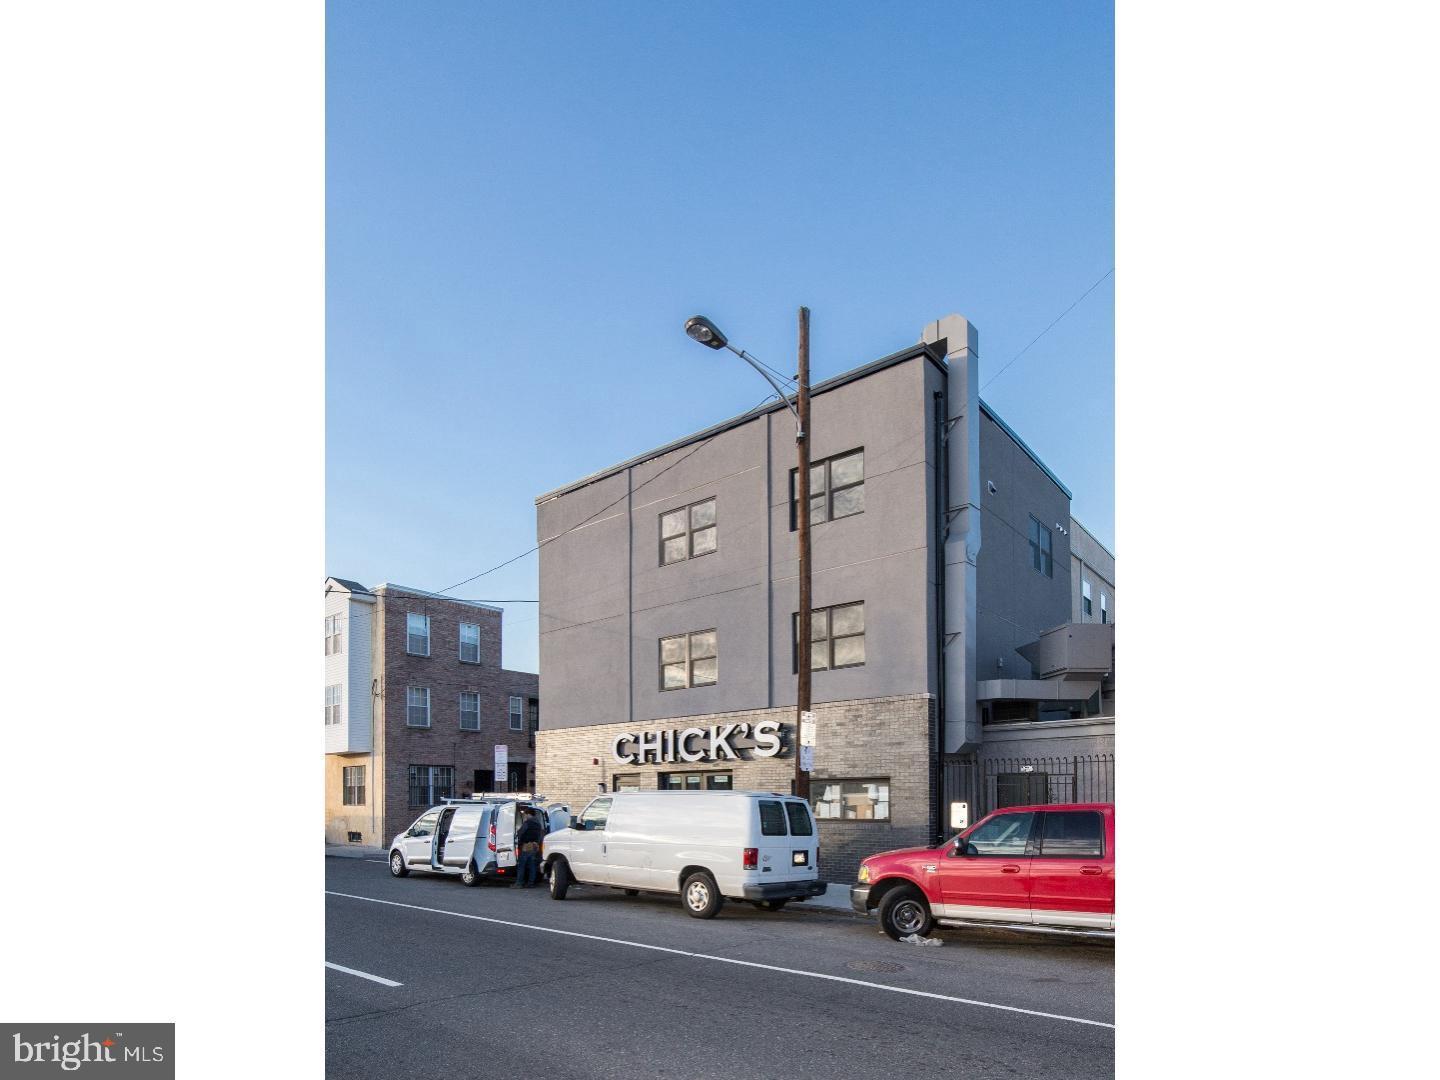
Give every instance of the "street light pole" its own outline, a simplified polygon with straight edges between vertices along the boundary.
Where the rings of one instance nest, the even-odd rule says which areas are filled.
[[[713,350],[727,349],[743,359],[769,383],[795,418],[798,463],[795,507],[799,562],[799,610],[797,614],[796,645],[797,685],[794,793],[808,801],[810,792],[809,771],[802,767],[802,742],[806,716],[810,713],[812,692],[811,651],[812,604],[811,593],[810,453],[809,446],[810,406],[809,347],[809,309],[802,306],[798,313],[798,353],[797,388],[793,405],[784,388],[748,353],[733,346],[715,324],[703,316],[693,316],[684,324],[687,336]]]
[[[797,695],[794,793],[808,802],[810,795],[809,772],[802,767],[802,750],[799,737],[807,714],[811,711],[812,683],[812,598],[810,480],[810,465],[809,308],[801,306],[798,312],[798,346],[797,391],[798,423],[796,440],[798,459],[796,512],[799,567],[799,605],[797,635]]]

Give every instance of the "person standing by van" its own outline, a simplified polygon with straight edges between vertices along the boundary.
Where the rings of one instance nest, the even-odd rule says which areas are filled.
[[[518,860],[517,873],[520,887],[529,888],[538,883],[539,873],[539,862],[544,831],[535,812],[528,808],[522,810],[525,820],[517,831],[516,840],[518,851]]]

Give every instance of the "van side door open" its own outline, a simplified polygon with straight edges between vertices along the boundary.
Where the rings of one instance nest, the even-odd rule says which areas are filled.
[[[516,802],[508,801],[499,805],[494,816],[496,833],[495,838],[495,852],[497,868],[514,868],[517,863],[517,857],[515,841],[516,825]]]
[[[463,869],[468,863],[475,849],[477,834],[482,815],[481,807],[462,807],[456,810],[450,824],[441,861],[443,866]]]

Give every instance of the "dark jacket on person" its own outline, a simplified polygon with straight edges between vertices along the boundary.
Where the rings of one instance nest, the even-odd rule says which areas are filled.
[[[531,842],[542,843],[545,835],[542,826],[535,816],[529,815],[518,830],[516,839],[517,847]]]

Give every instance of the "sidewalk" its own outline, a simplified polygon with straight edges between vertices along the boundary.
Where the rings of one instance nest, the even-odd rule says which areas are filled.
[[[378,847],[350,844],[337,844],[325,843],[325,857],[364,859],[377,859],[384,862],[387,857],[386,851]]]

